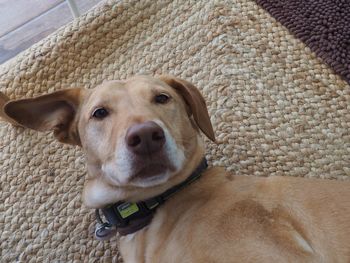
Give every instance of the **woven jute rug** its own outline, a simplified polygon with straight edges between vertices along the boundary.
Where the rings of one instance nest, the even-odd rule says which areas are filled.
[[[327,179],[344,179],[350,177],[350,99],[349,86],[306,47],[253,1],[241,0],[174,0],[145,0],[141,1],[124,0],[106,2],[39,43],[0,68],[0,89],[12,98],[29,97],[65,88],[81,86],[91,88],[104,80],[121,79],[137,74],[169,73],[191,81],[199,87],[205,96],[216,132],[218,145],[208,143],[208,157],[211,164],[224,166],[237,175],[317,177]],[[0,244],[1,262],[121,262],[116,245],[117,237],[107,242],[96,241],[93,236],[94,220],[93,211],[86,209],[81,202],[81,194],[85,176],[84,156],[79,149],[55,142],[51,134],[34,132],[0,123],[0,168]]]

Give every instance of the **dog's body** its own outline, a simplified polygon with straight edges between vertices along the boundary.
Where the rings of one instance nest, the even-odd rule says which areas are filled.
[[[350,183],[346,182],[280,177],[265,178],[233,176],[218,168],[210,168],[204,172],[200,178],[175,194],[158,208],[150,224],[141,230],[120,238],[120,250],[126,263],[219,262],[350,262]],[[204,100],[196,88],[188,82],[164,75],[158,79],[142,76],[123,81],[108,82],[93,90],[69,89],[32,99],[7,102],[0,114],[12,123],[38,130],[54,130],[56,138],[63,142],[82,146],[86,154],[89,176],[84,187],[83,200],[88,207],[99,208],[123,200],[134,202],[153,197],[186,180],[204,157],[204,146],[199,134],[199,128],[210,140],[215,140]],[[3,104],[8,100],[2,96]]]
[[[350,223],[349,217],[350,211],[349,184],[335,181],[310,180],[306,179],[273,177],[268,178],[246,177],[239,176],[227,177],[222,169],[212,168],[205,172],[202,178],[172,198],[159,209],[149,227],[138,232],[131,237],[122,237],[120,247],[126,262],[165,262],[169,263],[182,262],[216,262],[220,263],[247,262],[349,262],[350,258]]]

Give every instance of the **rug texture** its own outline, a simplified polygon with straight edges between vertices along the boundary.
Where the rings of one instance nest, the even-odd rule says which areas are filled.
[[[255,0],[273,16],[285,26],[296,36],[302,40],[318,55],[350,84],[350,1],[346,0]]]
[[[211,164],[224,166],[237,175],[317,177],[327,179],[344,179],[350,177],[350,99],[349,86],[303,44],[253,1],[241,0],[123,0],[119,1],[108,1],[53,34],[0,68],[0,90],[13,98],[30,97],[70,87],[84,87],[91,88],[105,80],[123,79],[136,74],[151,74],[170,73],[193,82],[205,96],[218,141],[216,145],[208,142],[207,155]],[[81,201],[82,188],[86,174],[84,156],[80,149],[57,143],[51,133],[39,133],[0,123],[0,252],[1,262],[121,262],[116,246],[117,237],[107,242],[96,241],[93,236],[94,226],[94,212],[84,207]]]

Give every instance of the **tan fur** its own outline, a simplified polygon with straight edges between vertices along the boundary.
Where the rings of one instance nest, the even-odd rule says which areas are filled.
[[[349,262],[350,258],[350,214],[349,183],[345,182],[304,179],[298,178],[278,177],[262,178],[233,176],[234,180],[229,180],[222,169],[212,168],[207,171],[201,179],[167,202],[156,215],[148,229],[140,231],[132,240],[121,239],[121,247],[124,255],[131,258],[135,256],[134,249],[138,248],[139,259],[125,262],[268,262]]]
[[[350,262],[350,182],[280,177],[263,178],[228,175],[222,168],[211,168],[204,172],[201,178],[172,197],[158,209],[150,225],[144,229],[120,239],[120,249],[126,263],[219,262]],[[199,128],[211,139],[215,140],[203,98],[191,83],[169,76],[162,76],[158,79],[142,76],[123,81],[106,82],[93,90],[69,90],[33,99],[8,102],[4,108],[5,117],[36,130],[55,130],[56,137],[61,141],[82,146],[86,154],[89,177],[84,188],[83,199],[86,206],[93,207],[101,207],[119,200],[139,201],[162,192],[187,178],[204,156],[203,142],[199,136]],[[184,152],[185,160],[180,170],[172,175],[167,181],[161,184],[148,187],[135,186],[131,180],[121,186],[112,178],[108,177],[101,167],[109,162],[124,139],[126,131],[131,125],[157,119],[162,122],[171,135],[180,152]],[[100,106],[108,108],[110,115],[104,122],[91,119],[92,110]],[[171,103],[164,105],[158,105],[152,102],[152,97],[164,91],[172,97]],[[46,107],[46,114],[37,116]]]

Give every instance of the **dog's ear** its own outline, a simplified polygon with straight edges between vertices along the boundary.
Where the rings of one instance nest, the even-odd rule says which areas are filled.
[[[80,145],[80,140],[77,128],[77,121],[76,114],[83,97],[86,92],[83,88],[74,88],[59,91],[33,98],[9,101],[4,106],[3,111],[6,115],[17,123],[25,127],[40,131],[53,131],[56,138],[61,142],[76,145]]]
[[[184,99],[190,110],[190,114],[192,114],[195,121],[198,126],[201,130],[210,140],[215,141],[215,136],[206,105],[204,98],[196,87],[188,81],[168,75],[159,75],[158,78],[176,90]]]

